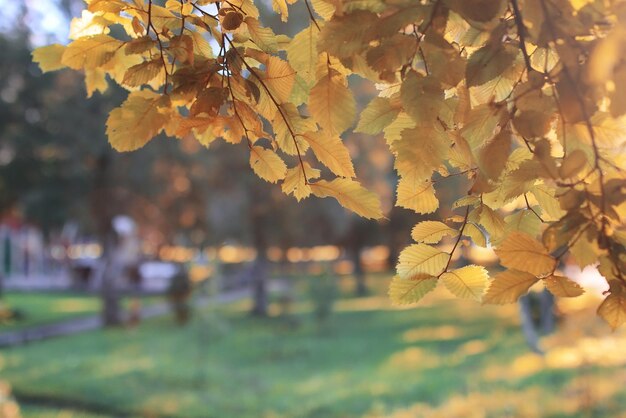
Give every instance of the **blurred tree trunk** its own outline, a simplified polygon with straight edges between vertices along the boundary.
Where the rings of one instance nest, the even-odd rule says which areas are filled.
[[[351,260],[354,266],[353,272],[355,280],[355,294],[358,296],[364,296],[368,294],[368,291],[365,274],[361,260],[361,253],[362,247],[357,245],[348,250],[350,260]]]
[[[355,292],[356,296],[364,296],[368,294],[368,291],[365,274],[361,260],[361,252],[365,247],[368,239],[369,227],[368,222],[361,219],[354,218],[344,240],[344,247],[350,260],[354,265],[353,273],[355,280]]]
[[[120,325],[122,321],[118,280],[123,270],[117,256],[117,237],[112,224],[116,204],[113,196],[110,178],[111,157],[108,151],[104,151],[97,159],[94,177],[94,185],[92,197],[92,212],[99,236],[99,240],[103,248],[102,259],[102,268],[100,280],[102,305],[101,317],[105,326],[113,326]]]
[[[250,217],[252,232],[252,238],[257,255],[252,267],[251,272],[253,306],[250,313],[254,316],[265,317],[268,315],[268,289],[267,289],[269,269],[269,263],[267,257],[267,251],[268,243],[266,227],[267,218],[266,214],[267,208],[263,204],[258,205],[253,203],[250,210]],[[258,193],[262,193],[260,188],[253,188],[254,202],[262,202],[261,198],[256,198]]]
[[[543,355],[543,351],[540,346],[539,341],[540,336],[552,333],[555,329],[554,298],[550,292],[545,289],[540,293],[530,293],[521,297],[519,300],[521,324],[523,333],[528,346],[535,352]]]
[[[104,244],[103,259],[103,270],[101,280],[102,316],[102,321],[105,326],[116,326],[122,324],[122,319],[118,286],[118,280],[122,272],[122,268],[117,258],[116,244],[117,240],[112,230]]]

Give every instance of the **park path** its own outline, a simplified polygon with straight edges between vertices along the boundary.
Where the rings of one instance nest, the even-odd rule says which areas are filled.
[[[54,323],[30,327],[23,329],[0,333],[0,348],[16,346],[51,338],[65,336],[99,329],[103,327],[102,321],[99,315],[93,315],[89,316],[71,319]],[[195,307],[202,307],[212,303],[219,304],[223,304],[247,298],[251,296],[251,288],[240,289],[227,291],[211,297],[204,297],[196,299],[192,302]],[[140,317],[144,319],[165,315],[172,311],[168,303],[162,302],[142,307]],[[273,283],[270,282],[270,287]]]

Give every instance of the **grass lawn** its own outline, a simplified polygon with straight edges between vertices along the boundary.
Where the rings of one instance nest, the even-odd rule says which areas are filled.
[[[306,303],[296,303],[294,309],[298,324],[278,318],[259,320],[245,317],[245,303],[237,303],[216,311],[202,310],[186,327],[177,327],[169,317],[144,322],[138,328],[100,331],[0,351],[0,376],[11,384],[14,393],[21,403],[23,417],[269,417],[556,417],[575,416],[622,417],[626,408],[626,332],[609,333],[606,327],[588,315],[594,309],[580,301],[560,306],[569,314],[557,334],[546,341],[547,356],[530,355],[518,330],[517,306],[483,307],[475,303],[450,300],[443,291],[432,294],[416,309],[392,309],[384,295],[338,300],[330,323],[321,329],[313,320]]]
[[[6,292],[2,299],[2,305],[10,308],[19,310],[24,317],[20,319],[0,320],[0,332],[9,331],[27,327],[46,324],[87,315],[97,314],[100,310],[101,304],[98,295],[93,295],[76,293]],[[149,302],[160,299],[152,296],[146,299]]]

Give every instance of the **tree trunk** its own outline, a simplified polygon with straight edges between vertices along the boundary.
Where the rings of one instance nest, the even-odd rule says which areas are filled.
[[[118,282],[122,272],[122,268],[116,256],[115,239],[111,230],[111,235],[107,240],[106,247],[103,254],[103,268],[101,280],[101,286],[102,310],[101,315],[104,326],[117,326],[122,324],[122,320],[119,291],[118,290]]]
[[[353,273],[355,280],[355,292],[356,296],[366,296],[368,292],[365,274],[361,261],[360,252],[361,254],[361,247],[356,247],[349,250],[350,258],[353,263],[354,267]]]
[[[531,349],[531,350],[539,354],[543,354],[543,350],[539,347],[539,335],[537,331],[533,317],[531,298],[531,294],[523,295],[519,300],[521,325],[526,342]]]
[[[122,272],[122,267],[117,259],[117,238],[112,223],[116,206],[111,183],[111,157],[106,150],[98,157],[94,177],[94,188],[92,194],[92,212],[103,248],[102,261],[102,269],[100,281],[100,293],[102,301],[101,317],[105,326],[116,326],[122,324],[122,317],[118,282]]]
[[[554,296],[545,289],[540,293],[530,293],[521,297],[519,300],[522,329],[528,346],[534,351],[542,355],[544,351],[540,348],[539,337],[554,332],[555,326],[554,303]]]
[[[269,270],[269,264],[266,253],[268,245],[267,232],[265,228],[267,224],[267,205],[258,205],[253,204],[251,208],[250,216],[252,232],[252,237],[257,256],[253,264],[251,271],[252,280],[253,304],[251,311],[251,315],[260,317],[264,317],[268,316],[268,308],[269,302],[267,285]],[[254,195],[261,193],[260,188],[254,188]],[[263,198],[259,197],[255,202],[261,202]]]
[[[267,281],[268,271],[268,263],[266,258],[259,253],[259,254],[253,264],[251,272],[252,279],[253,305],[251,311],[251,315],[261,317],[266,317],[268,314],[268,306],[269,302],[268,297]]]

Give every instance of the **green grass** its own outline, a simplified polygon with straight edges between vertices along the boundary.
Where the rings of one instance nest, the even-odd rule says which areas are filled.
[[[100,303],[97,296],[85,295],[81,294],[25,292],[9,292],[4,295],[2,299],[3,305],[11,309],[18,310],[23,317],[20,319],[10,320],[0,323],[0,332],[10,330],[37,325],[51,323],[72,318],[96,313],[99,311]]]
[[[0,332],[9,331],[47,324],[83,316],[96,314],[100,311],[101,303],[98,295],[94,295],[75,293],[10,292],[3,295],[0,305],[12,309],[18,310],[23,317],[15,319],[0,320]],[[155,297],[146,298],[147,303],[163,299]]]
[[[616,416],[626,408],[626,389],[616,383],[626,378],[623,367],[589,364],[583,368],[556,361],[544,361],[529,353],[518,330],[516,307],[481,307],[475,303],[455,302],[434,294],[419,309],[392,310],[384,296],[344,299],[338,302],[330,324],[321,328],[314,322],[305,304],[296,304],[297,327],[279,318],[257,320],[244,316],[245,304],[240,302],[218,312],[202,311],[186,327],[177,327],[169,317],[145,322],[138,328],[101,331],[0,351],[0,375],[10,383],[23,408],[23,417],[118,417],[324,417],[466,417],[472,411],[476,416],[510,417],[556,416]],[[615,382],[612,388],[597,382]]]

